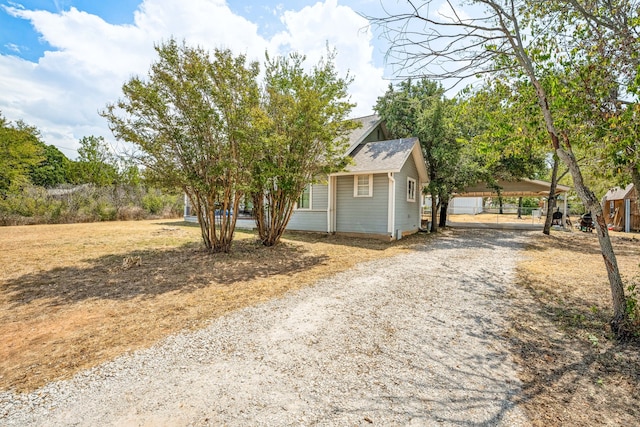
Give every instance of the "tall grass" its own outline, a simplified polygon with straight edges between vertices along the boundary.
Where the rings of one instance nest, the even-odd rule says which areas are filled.
[[[42,187],[27,186],[0,199],[0,225],[21,225],[89,222],[179,217],[182,213],[183,198],[181,194],[163,192],[158,189],[136,186],[118,186],[100,187],[86,184],[79,186],[69,186],[48,190]]]

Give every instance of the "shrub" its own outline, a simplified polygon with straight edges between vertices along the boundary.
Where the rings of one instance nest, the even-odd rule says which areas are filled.
[[[119,208],[117,212],[117,220],[127,221],[132,220],[139,220],[147,218],[146,211],[142,207],[138,206],[129,205],[124,207]]]
[[[165,203],[161,194],[157,191],[152,190],[145,195],[142,200],[142,205],[144,209],[148,212],[153,215],[157,215],[162,212],[164,207]]]
[[[119,186],[101,187],[85,184],[78,186],[66,186],[50,190],[35,186],[29,186],[12,191],[0,200],[0,225],[21,225],[47,223],[66,223],[121,220],[138,220],[153,217],[178,217],[182,211],[182,195],[165,193],[157,189],[148,189],[141,186]]]

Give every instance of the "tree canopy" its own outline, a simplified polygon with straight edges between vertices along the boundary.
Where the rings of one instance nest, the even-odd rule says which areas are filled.
[[[15,190],[30,182],[30,171],[44,160],[44,146],[41,142],[39,133],[35,127],[28,126],[24,122],[19,121],[15,124],[10,122],[0,115],[0,196],[4,196],[11,190]]]
[[[577,91],[589,91],[590,87],[599,87],[598,94],[614,94],[611,89],[622,83],[630,95],[636,91],[638,78],[638,17],[640,9],[634,0],[598,1],[592,2],[573,0],[558,2],[543,2],[532,0],[475,0],[464,3],[476,7],[473,17],[458,13],[459,2],[447,2],[449,14],[442,14],[433,0],[419,2],[407,0],[403,12],[372,20],[387,34],[391,45],[391,55],[406,71],[438,78],[464,79],[475,76],[484,76],[488,79],[503,78],[515,83],[526,81],[533,87],[550,146],[570,171],[576,191],[585,206],[595,216],[597,232],[611,287],[614,315],[610,325],[618,337],[626,337],[628,321],[624,288],[600,203],[586,181],[575,151],[575,145],[581,142],[563,119],[572,117],[558,115],[558,106],[578,95]],[[557,91],[544,84],[545,77],[559,66],[572,71],[574,66],[587,72],[579,83],[573,86],[556,86]],[[610,69],[610,78],[599,81],[591,71],[599,68],[601,64]],[[620,96],[600,97],[593,107],[603,109],[607,103],[622,101]],[[578,105],[578,112],[589,105]],[[581,120],[581,114],[575,114],[574,119]]]
[[[43,142],[43,158],[41,162],[36,165],[31,167],[29,175],[31,183],[37,186],[48,188],[54,187],[58,185],[70,182],[70,170],[73,163],[57,148],[52,145],[45,145]]]
[[[146,79],[134,77],[123,85],[124,97],[103,111],[115,136],[133,144],[137,151],[132,154],[152,175],[166,184],[182,188],[189,198],[200,224],[204,243],[211,252],[230,251],[239,205],[252,197],[261,239],[266,246],[277,243],[305,186],[319,173],[339,168],[344,142],[344,134],[352,125],[344,120],[353,105],[346,100],[348,80],[337,77],[331,55],[308,72],[303,69],[303,57],[298,55],[283,58],[267,59],[264,89],[260,91],[258,62],[248,62],[244,55],[234,56],[230,50],[215,50],[211,52],[171,40],[155,47],[160,59],[153,63]]]
[[[124,98],[109,106],[101,113],[106,117],[115,136],[131,143],[140,151],[133,154],[141,164],[166,184],[182,188],[189,197],[200,224],[205,247],[214,252],[230,251],[240,201],[250,188],[252,160],[258,155],[251,143],[259,137],[256,125],[259,115],[259,90],[256,80],[259,70],[257,63],[247,61],[244,55],[235,56],[228,50],[215,50],[211,55],[203,49],[180,44],[172,39],[155,47],[159,59],[153,63],[146,79],[134,77],[123,85]]]
[[[78,158],[71,167],[73,181],[77,183],[89,183],[98,186],[106,186],[114,184],[118,179],[119,169],[117,156],[113,153],[103,137],[87,136],[79,140]]]
[[[378,98],[375,109],[384,120],[393,138],[419,137],[429,176],[428,192],[432,197],[432,212],[431,231],[436,232],[438,225],[435,201],[439,201],[441,206],[440,225],[444,227],[448,202],[453,192],[475,181],[477,170],[461,137],[461,130],[456,121],[455,103],[445,98],[442,86],[436,82],[425,78],[414,80],[409,79],[389,88],[383,96]]]
[[[347,132],[355,127],[355,122],[346,119],[353,106],[348,100],[347,89],[351,79],[337,76],[333,62],[334,53],[330,53],[308,72],[304,68],[305,58],[297,53],[287,57],[267,58],[265,80],[261,103],[264,114],[261,145],[255,149],[261,153],[254,165],[253,202],[258,232],[262,242],[269,246],[276,244],[282,235],[300,196],[306,186],[316,181],[319,177],[343,168],[346,162]]]

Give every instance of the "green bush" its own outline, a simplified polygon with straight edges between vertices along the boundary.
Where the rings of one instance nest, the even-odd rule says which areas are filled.
[[[162,195],[155,191],[152,191],[143,196],[142,203],[143,208],[148,212],[153,215],[157,215],[162,212],[163,208],[164,208],[165,202]]]
[[[178,216],[182,213],[183,205],[182,206],[183,200],[181,196],[174,194],[169,194],[163,193],[159,190],[155,189],[149,189],[142,199],[142,206],[150,215],[168,217]]]

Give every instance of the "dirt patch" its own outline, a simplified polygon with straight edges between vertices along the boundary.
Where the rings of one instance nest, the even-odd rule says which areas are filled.
[[[540,233],[534,233],[525,253],[526,258],[518,267],[518,289],[513,296],[515,303],[511,318],[511,328],[508,333],[516,360],[522,369],[520,376],[524,384],[523,404],[534,426],[565,425],[598,426],[607,425],[635,425],[640,417],[640,345],[638,341],[618,343],[613,340],[608,323],[612,315],[610,290],[596,234],[558,231],[547,237]],[[627,284],[637,283],[640,272],[640,239],[619,234],[612,237],[620,269]]]
[[[52,380],[68,378],[79,371],[91,367],[125,353],[148,347],[168,335],[184,329],[195,329],[225,313],[282,295],[288,291],[312,284],[320,278],[345,270],[362,261],[394,255],[405,250],[424,236],[416,236],[392,244],[366,239],[351,239],[313,234],[288,234],[281,245],[271,248],[261,246],[252,233],[239,232],[231,254],[210,255],[201,249],[198,227],[160,221],[0,227],[0,336],[4,337],[0,351],[0,390],[30,391]]]

